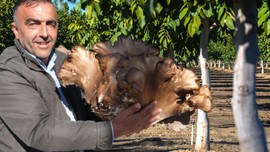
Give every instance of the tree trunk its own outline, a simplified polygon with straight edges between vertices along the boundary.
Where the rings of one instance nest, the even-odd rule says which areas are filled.
[[[260,64],[261,68],[261,73],[264,73],[264,62],[265,61],[261,60],[261,66]]]
[[[201,75],[202,85],[207,85],[209,88],[210,86],[210,80],[209,71],[209,67],[207,63],[208,57],[207,47],[208,43],[209,27],[209,19],[206,19],[203,23],[202,31],[200,37],[200,56],[199,56],[201,71]],[[200,110],[198,110],[197,127],[196,141],[195,150],[201,151],[204,150],[210,150],[210,137],[209,128],[210,128],[208,116],[204,111]]]
[[[258,60],[259,52],[257,41],[257,23],[256,4],[256,0],[234,0],[234,6],[236,17],[236,34],[235,41],[237,54],[234,69],[232,108],[233,108],[234,119],[237,131],[238,138],[240,143],[240,148],[242,152],[266,152],[267,150],[265,134],[264,129],[258,117],[257,107],[256,102],[256,89],[255,85],[256,71],[256,65]]]

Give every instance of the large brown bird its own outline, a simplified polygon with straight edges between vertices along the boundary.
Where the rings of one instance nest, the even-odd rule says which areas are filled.
[[[199,80],[192,71],[178,66],[174,63],[172,59],[160,57],[158,51],[153,47],[139,40],[134,40],[129,37],[122,37],[112,45],[109,41],[105,42],[100,42],[94,45],[92,51],[87,51],[84,47],[77,46],[72,49],[67,61],[65,61],[60,70],[58,76],[63,85],[76,84],[85,92],[85,99],[95,113],[102,118],[110,120],[118,113],[132,104],[138,102],[144,106],[155,100],[158,100],[157,106],[163,109],[160,120],[177,115],[181,115],[188,112],[191,113],[198,109],[208,112],[212,110],[212,100],[211,93],[208,87],[199,85]]]

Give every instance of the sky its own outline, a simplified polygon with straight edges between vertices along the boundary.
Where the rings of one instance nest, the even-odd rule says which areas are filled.
[[[72,3],[67,1],[67,0],[65,1],[68,2],[69,8],[71,11],[76,5],[76,3]]]

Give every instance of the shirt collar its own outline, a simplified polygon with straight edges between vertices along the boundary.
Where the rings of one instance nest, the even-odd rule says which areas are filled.
[[[57,56],[55,52],[55,50],[53,50],[50,55],[49,57],[49,61],[47,66],[38,58],[34,55],[27,51],[24,51],[28,54],[35,59],[40,66],[45,70],[47,71],[48,69],[49,71],[53,70]]]

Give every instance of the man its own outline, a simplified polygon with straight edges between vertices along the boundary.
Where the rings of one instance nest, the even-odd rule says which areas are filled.
[[[104,121],[94,122],[99,120],[84,104],[80,91],[74,86],[69,86],[66,88],[62,88],[57,78],[55,73],[60,67],[66,57],[64,54],[54,49],[54,47],[57,37],[58,26],[56,9],[50,0],[17,0],[13,13],[14,21],[12,24],[12,29],[15,35],[15,45],[4,50],[0,57],[0,151],[65,151],[82,150],[105,149],[111,146],[113,139],[120,136],[134,133],[151,126],[159,117],[161,109],[155,108],[155,102],[142,109],[140,104],[135,104],[123,111],[111,121]]]

